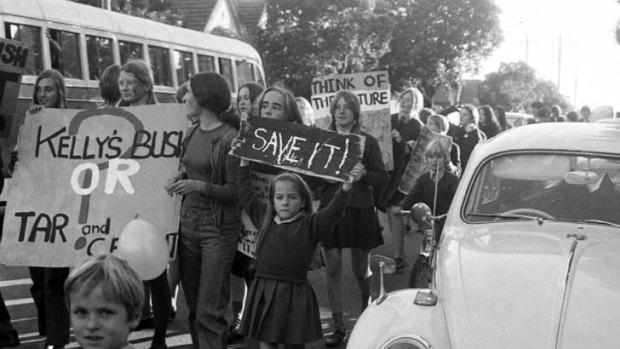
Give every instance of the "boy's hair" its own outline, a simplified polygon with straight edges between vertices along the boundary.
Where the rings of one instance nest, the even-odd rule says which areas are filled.
[[[131,268],[125,260],[113,254],[99,255],[87,259],[72,271],[65,283],[65,301],[68,308],[71,304],[70,299],[71,294],[77,292],[88,294],[98,286],[101,286],[104,298],[109,301],[117,302],[123,304],[127,312],[129,321],[140,319],[144,298],[143,284],[135,270]]]
[[[225,78],[221,75],[215,72],[200,72],[195,74],[190,78],[189,83],[193,95],[200,106],[214,112],[221,120],[220,115],[230,108],[231,100],[231,94],[229,85]]]
[[[275,186],[278,181],[288,181],[292,182],[301,198],[301,211],[307,214],[311,214],[313,209],[312,204],[312,194],[308,184],[304,181],[302,177],[297,174],[289,172],[284,172],[273,179],[269,187],[267,207],[258,235],[257,242],[257,252],[267,229],[274,218],[275,214],[274,202],[275,194]]]
[[[438,140],[432,140],[428,145],[425,150],[424,154],[424,158],[426,159],[431,156],[439,157],[440,156],[444,158],[444,164],[446,170],[450,170],[450,151],[445,143]]]
[[[133,74],[136,80],[148,88],[147,93],[146,105],[158,104],[156,96],[154,92],[154,82],[151,69],[145,61],[141,60],[135,60],[126,63],[121,67],[120,71]],[[119,102],[119,106],[129,106],[129,103],[121,99]]]
[[[261,116],[263,107],[262,108],[262,103],[266,94],[272,91],[278,92],[283,96],[284,102],[283,108],[287,116],[287,122],[294,122],[300,124],[304,124],[298,108],[294,95],[288,90],[282,87],[276,86],[271,86],[264,90],[257,99],[258,103],[257,104],[258,111],[257,109],[256,115]]]
[[[47,78],[51,79],[55,84],[58,93],[58,97],[56,103],[52,108],[64,109],[68,108],[66,97],[66,90],[64,78],[62,74],[58,71],[53,69],[49,69],[43,71],[38,75],[34,85],[33,94],[33,103],[36,105],[40,105],[38,97],[37,88],[38,84],[42,79]]]

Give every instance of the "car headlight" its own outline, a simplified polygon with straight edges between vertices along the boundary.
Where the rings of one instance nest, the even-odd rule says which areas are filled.
[[[427,341],[419,337],[401,337],[389,341],[389,342],[381,348],[385,349],[429,349],[431,345]]]

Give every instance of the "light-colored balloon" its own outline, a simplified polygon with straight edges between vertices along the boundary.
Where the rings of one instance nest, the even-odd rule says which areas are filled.
[[[162,274],[167,267],[169,252],[167,243],[163,235],[151,224],[141,219],[134,219],[127,224],[123,229],[119,237],[118,246],[116,253],[127,261],[130,266],[136,271],[142,280],[150,280],[155,278]]]

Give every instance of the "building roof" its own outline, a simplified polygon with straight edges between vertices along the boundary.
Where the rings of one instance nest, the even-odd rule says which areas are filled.
[[[203,31],[215,7],[219,0],[172,0],[172,8],[182,10],[185,14],[184,21],[184,27],[199,31]]]
[[[243,24],[251,42],[255,42],[258,26],[266,5],[267,5],[267,0],[235,0],[235,5],[236,5],[238,14]]]

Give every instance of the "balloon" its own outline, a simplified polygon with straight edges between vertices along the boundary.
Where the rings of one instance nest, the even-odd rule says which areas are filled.
[[[419,203],[414,204],[411,209],[411,216],[414,221],[418,224],[423,224],[421,223],[430,224],[431,211],[429,207],[424,203],[419,202]]]
[[[127,224],[123,229],[119,237],[117,254],[126,260],[131,267],[135,270],[142,280],[150,280],[155,278],[162,274],[167,267],[169,251],[167,243],[163,235],[151,224],[146,221],[139,219],[134,219]]]

